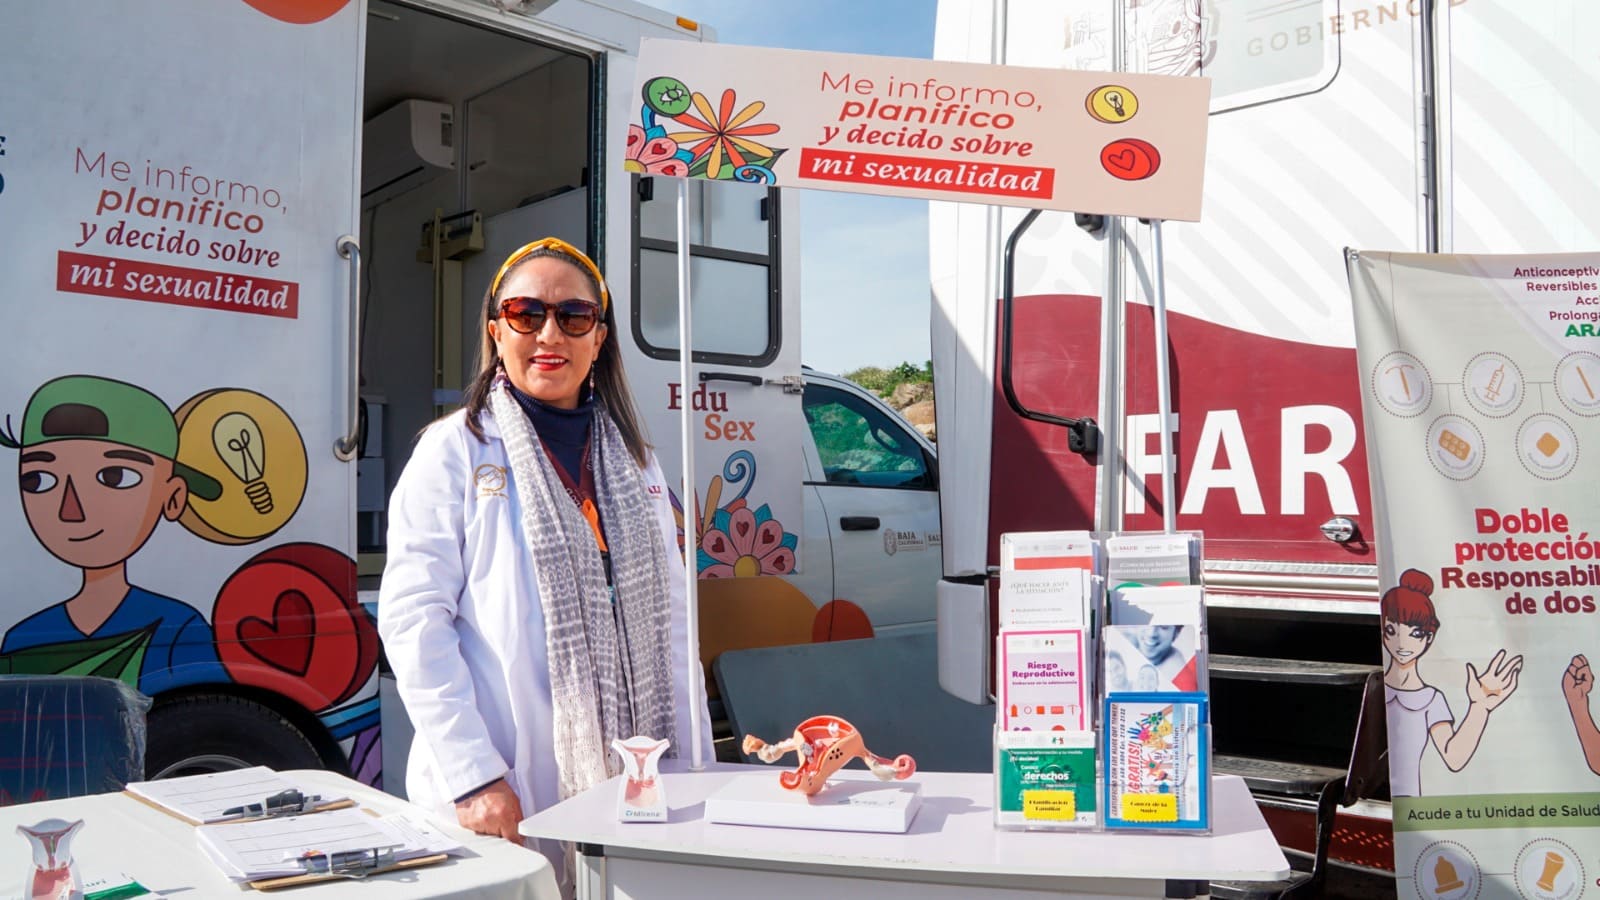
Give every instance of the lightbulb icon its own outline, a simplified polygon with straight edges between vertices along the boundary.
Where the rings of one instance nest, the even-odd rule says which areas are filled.
[[[1106,102],[1111,105],[1118,117],[1125,117],[1126,114],[1122,96],[1118,91],[1108,91],[1105,95]]]
[[[260,426],[253,418],[243,412],[231,412],[220,417],[214,426],[212,435],[214,448],[226,466],[244,485],[244,491],[257,513],[265,516],[273,511],[273,504],[270,489],[264,479],[265,447]]]

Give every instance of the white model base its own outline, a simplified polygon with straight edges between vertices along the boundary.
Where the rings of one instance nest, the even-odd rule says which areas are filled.
[[[734,777],[705,800],[705,818],[712,823],[837,831],[904,833],[909,830],[921,803],[921,785],[915,782],[883,782],[864,771],[837,771],[822,791],[812,797],[780,787],[776,769],[761,773]]]

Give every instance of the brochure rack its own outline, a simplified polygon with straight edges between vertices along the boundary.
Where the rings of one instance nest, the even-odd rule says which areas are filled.
[[[1199,533],[1149,533],[1029,532],[1001,536],[1000,627],[996,640],[996,720],[994,728],[995,826],[1002,829],[1211,832],[1211,748],[1206,624],[1201,581],[1202,538]]]

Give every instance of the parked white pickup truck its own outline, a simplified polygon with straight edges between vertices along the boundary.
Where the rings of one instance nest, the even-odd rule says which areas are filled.
[[[808,428],[805,444],[804,543],[808,554],[791,581],[820,605],[830,599],[846,599],[863,607],[878,634],[931,628],[934,617],[934,590],[940,577],[941,531],[938,504],[939,476],[934,445],[872,393],[843,378],[806,369],[802,403]]]

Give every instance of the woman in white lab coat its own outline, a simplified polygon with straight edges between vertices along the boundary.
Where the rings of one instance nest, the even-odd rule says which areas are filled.
[[[646,443],[623,372],[605,280],[588,256],[560,240],[549,238],[521,247],[506,260],[485,294],[481,372],[466,392],[463,408],[425,430],[390,499],[387,564],[381,586],[378,626],[415,734],[406,775],[411,801],[453,813],[465,828],[515,840],[520,819],[567,798],[620,771],[609,742],[637,734],[672,739],[674,749],[686,747],[695,714],[710,734],[703,692],[689,693],[684,591],[675,522],[663,476]]]

